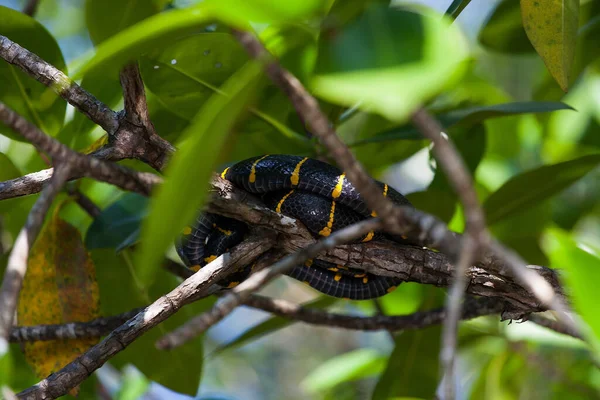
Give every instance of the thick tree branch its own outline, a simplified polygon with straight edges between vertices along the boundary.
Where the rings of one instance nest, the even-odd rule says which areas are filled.
[[[37,384],[18,394],[19,399],[35,400],[52,399],[65,395],[71,389],[79,384],[111,358],[128,346],[141,335],[161,322],[167,319],[193,298],[208,290],[212,284],[219,281],[236,268],[250,263],[257,257],[269,249],[275,241],[267,235],[266,237],[252,237],[234,248],[231,252],[222,255],[182,283],[169,293],[160,298],[115,330],[101,342],[91,348],[82,355],[59,371],[54,373]]]
[[[28,216],[27,221],[17,237],[12,251],[10,255],[0,288],[0,357],[7,350],[7,343],[12,329],[14,316],[17,304],[18,298],[27,269],[29,252],[41,229],[46,215],[55,196],[59,192],[69,176],[70,164],[58,164],[50,183],[42,192]]]
[[[118,123],[117,114],[104,104],[82,88],[73,81],[62,72],[26,49],[8,39],[7,37],[0,35],[0,57],[19,68],[43,84],[51,88],[61,97],[110,134],[114,134],[118,127]]]
[[[53,138],[45,134],[32,124],[0,102],[0,120],[33,144],[36,148],[50,155],[54,161],[68,162],[72,169],[79,172],[83,175],[115,185],[125,190],[137,192],[144,195],[148,195],[154,185],[161,182],[161,178],[153,174],[137,172],[116,164],[110,163],[73,151]]]
[[[120,74],[120,80],[123,90],[125,117],[128,121],[137,126],[144,127],[148,133],[156,134],[154,127],[149,117],[144,86],[137,63],[124,67]]]

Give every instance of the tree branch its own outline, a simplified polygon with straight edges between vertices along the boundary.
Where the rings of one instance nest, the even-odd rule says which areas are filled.
[[[68,162],[71,167],[83,175],[115,185],[125,190],[137,192],[144,195],[148,195],[154,185],[161,182],[161,178],[153,174],[137,172],[116,164],[110,163],[73,151],[53,138],[43,133],[34,125],[0,102],[0,120],[33,144],[39,150],[47,153],[56,161]]]
[[[110,134],[114,134],[118,127],[118,123],[117,114],[104,104],[82,88],[73,81],[62,72],[36,55],[4,36],[0,35],[0,57],[19,68],[40,82],[53,90],[61,97],[78,110],[83,113],[92,121],[101,127]]]
[[[357,223],[340,230],[327,237],[323,238],[307,247],[291,254],[272,265],[252,275],[225,295],[221,301],[210,310],[192,319],[182,326],[161,338],[157,343],[157,347],[161,349],[171,349],[185,343],[203,332],[221,320],[230,313],[238,306],[246,301],[252,293],[257,291],[280,274],[292,269],[294,266],[303,264],[308,259],[316,257],[322,251],[333,248],[341,243],[345,243],[381,227],[381,222],[377,217]]]
[[[41,0],[27,0],[27,2],[24,7],[22,13],[33,17],[34,15],[37,11],[40,1]]]
[[[420,329],[441,323],[446,315],[446,310],[442,308],[400,316],[392,316],[378,315],[370,317],[355,316],[338,314],[316,309],[305,308],[296,304],[280,299],[272,299],[257,295],[252,295],[246,300],[245,305],[266,311],[281,317],[311,324],[353,330],[370,331],[387,330],[392,332],[408,329]],[[480,316],[500,313],[504,307],[503,302],[496,299],[482,299],[466,301],[461,316],[463,320],[472,319]]]
[[[29,214],[25,225],[18,235],[8,261],[0,290],[0,357],[7,351],[7,343],[12,327],[19,294],[27,269],[29,251],[36,239],[42,227],[46,215],[54,198],[68,178],[70,170],[70,164],[59,164],[54,173],[50,183],[42,192]]]
[[[240,266],[247,265],[273,245],[275,239],[267,235],[262,237],[252,237],[233,248],[231,252],[224,254],[201,269],[170,292],[160,298],[115,330],[102,341],[88,350],[75,360],[35,385],[18,394],[19,399],[53,399],[66,394],[71,389],[79,384],[111,358],[124,349],[145,332],[171,316],[198,294],[203,293],[209,289],[213,283],[217,282]]]

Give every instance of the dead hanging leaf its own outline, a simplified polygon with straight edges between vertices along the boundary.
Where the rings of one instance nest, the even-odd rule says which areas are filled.
[[[28,269],[20,295],[17,313],[19,324],[25,326],[44,324],[57,324],[69,322],[86,322],[99,316],[99,290],[96,278],[95,267],[92,260],[83,244],[81,236],[77,229],[59,217],[60,205],[54,212],[52,217],[45,225],[31,251],[28,263]],[[66,340],[26,343],[24,347],[26,359],[40,378],[45,377],[66,365],[98,341],[97,339]],[[79,389],[75,388],[70,394],[76,394]]]
[[[574,58],[578,30],[579,8],[579,0],[520,0],[521,11],[524,28],[531,43],[544,62],[551,75],[558,83],[562,90],[566,92],[569,86],[569,80]]]

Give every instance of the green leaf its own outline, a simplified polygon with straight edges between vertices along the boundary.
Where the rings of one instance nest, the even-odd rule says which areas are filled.
[[[89,71],[107,74],[112,73],[116,74],[123,65],[136,59],[141,55],[147,52],[162,48],[169,45],[174,41],[187,35],[200,32],[213,20],[213,16],[202,3],[196,6],[184,9],[170,10],[148,18],[112,36],[97,46],[95,55],[81,66],[73,75],[73,79],[80,78]]]
[[[103,210],[101,214],[96,218],[90,226],[86,234],[85,242],[87,249],[112,248],[116,248],[121,249],[137,239],[141,223],[147,214],[147,206],[149,201],[146,197],[133,193],[125,193],[121,198]]]
[[[289,0],[283,1],[261,0],[205,0],[206,6],[214,10],[217,15],[222,19],[229,22],[237,24],[246,25],[250,22],[260,22],[265,23],[298,21],[297,20],[314,16],[322,10],[327,2],[322,0]]]
[[[3,153],[0,152],[0,182],[16,178],[22,175],[18,168],[17,168],[9,157]]]
[[[550,73],[558,83],[562,90],[567,91],[569,84],[571,70],[573,63],[577,39],[577,34],[579,22],[579,0],[556,0],[543,2],[539,0],[520,0],[523,24],[529,40],[546,65]]]
[[[296,321],[276,316],[274,316],[255,326],[249,329],[230,342],[223,345],[214,351],[213,356],[215,356],[226,350],[239,347],[258,339],[269,334],[282,329],[292,324],[296,323]],[[317,309],[323,309],[328,307],[335,303],[338,299],[328,296],[324,296],[313,301],[302,304],[302,307]]]
[[[142,397],[149,387],[150,383],[147,378],[132,367],[130,368],[126,367],[123,376],[120,388],[117,393],[116,400],[136,400]]]
[[[485,120],[523,114],[550,112],[564,110],[575,110],[570,106],[561,102],[516,102],[485,106],[470,107],[468,108],[455,110],[435,116],[446,130],[455,126],[468,127],[485,121]],[[404,125],[399,127],[395,127],[375,134],[373,137],[352,143],[353,146],[369,143],[394,140],[422,140],[423,137],[419,131],[411,125]]]
[[[61,99],[49,88],[34,79],[19,69],[1,59],[0,64],[0,100],[29,121],[51,136],[55,136],[62,127],[66,109],[66,102]],[[57,43],[50,33],[39,23],[30,17],[18,11],[0,5],[0,34],[32,52],[62,71],[66,73],[66,66],[60,49]],[[14,133],[5,125],[0,123],[0,133],[16,140],[23,141],[22,137]]]
[[[386,356],[373,349],[365,348],[351,351],[347,353],[336,356],[326,361],[314,369],[300,384],[303,389],[310,393],[316,393],[330,390],[342,383],[355,380],[373,375],[379,373],[383,370],[385,364]]]
[[[86,0],[85,9],[85,14],[86,22],[91,39],[96,44],[100,43],[117,33],[161,11],[169,0]]]
[[[513,177],[495,192],[488,197],[483,205],[487,223],[491,225],[515,213],[523,211],[549,198],[574,183],[600,164],[600,154],[585,156],[572,160],[556,164],[543,166],[523,173]]]
[[[184,228],[198,213],[207,195],[208,182],[222,152],[230,132],[238,118],[246,108],[256,90],[261,72],[261,65],[251,60],[222,86],[222,90],[231,96],[227,97],[216,94],[205,104],[183,134],[179,149],[167,167],[165,183],[157,189],[150,203],[150,214],[142,228],[141,245],[142,250],[136,264],[141,280],[150,283],[154,278],[159,263],[165,252]]]
[[[372,400],[385,400],[395,396],[413,396],[425,398],[434,398],[438,380],[441,327],[437,326],[415,331],[406,331],[396,335],[394,349],[388,360],[386,368],[379,379],[372,395]]]
[[[543,246],[551,261],[551,265],[555,268],[559,268],[562,272],[561,276],[565,283],[576,310],[592,330],[595,337],[595,345],[600,339],[600,316],[598,312],[598,305],[597,286],[600,279],[600,251],[575,241],[567,232],[557,229],[548,229],[543,242]],[[584,334],[589,333],[584,330]]]
[[[143,56],[140,60],[140,67],[145,83],[150,91],[172,112],[180,117],[188,120],[192,119],[202,105],[214,94],[220,92],[220,86],[248,61],[248,57],[246,53],[236,40],[230,34],[217,32],[197,34],[180,40],[161,51],[155,51]]]
[[[437,94],[460,77],[466,68],[467,45],[463,36],[456,26],[450,25],[448,19],[426,9],[419,12],[390,8],[380,5],[374,5],[339,33],[321,38],[316,71],[312,86],[316,94],[328,101],[347,106],[357,106],[362,109],[380,114],[392,121],[404,121],[416,107]]]
[[[501,53],[518,54],[527,54],[535,51],[529,40],[523,27],[520,8],[518,3],[513,0],[503,0],[494,8],[478,35],[478,39],[481,44],[487,48]]]

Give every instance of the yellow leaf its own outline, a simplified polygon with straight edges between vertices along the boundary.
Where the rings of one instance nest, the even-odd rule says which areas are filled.
[[[571,70],[573,63],[577,37],[579,13],[579,0],[520,0],[523,25],[530,41],[546,65],[550,73],[564,92],[568,90]]]
[[[28,263],[28,269],[20,295],[17,313],[19,324],[25,326],[44,324],[57,324],[69,322],[86,322],[99,316],[99,293],[94,264],[83,244],[81,236],[77,229],[60,218],[59,213],[60,207],[57,207],[51,219],[46,223],[37,240],[32,247]],[[26,359],[40,378],[45,377],[63,367],[96,343],[99,339],[64,340],[26,343],[24,347]]]
[[[85,154],[89,154],[99,149],[105,145],[108,144],[108,135],[104,134],[90,145],[81,151],[81,152]]]

